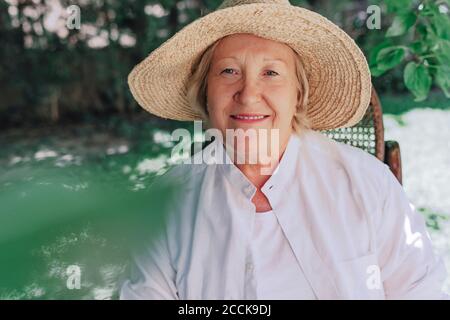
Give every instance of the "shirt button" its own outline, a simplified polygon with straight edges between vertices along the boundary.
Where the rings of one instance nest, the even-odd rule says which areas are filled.
[[[247,263],[246,267],[247,271],[251,272],[253,269],[253,264],[251,263]]]

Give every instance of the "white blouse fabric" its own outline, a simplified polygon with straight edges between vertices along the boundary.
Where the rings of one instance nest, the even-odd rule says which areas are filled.
[[[305,130],[300,134],[292,134],[285,151],[276,169],[261,190],[267,198],[295,257],[292,262],[303,273],[316,299],[444,299],[441,289],[446,272],[443,262],[434,255],[431,242],[422,216],[412,206],[398,181],[385,164],[363,150],[335,141],[316,131]],[[255,207],[251,200],[257,190],[234,164],[206,164],[178,165],[163,177],[168,180],[178,182],[180,195],[171,205],[164,232],[148,245],[145,251],[135,256],[131,276],[122,284],[120,299],[259,299],[258,292],[267,298],[268,293],[265,289],[274,281],[283,281],[282,270],[269,279],[257,277],[255,268],[247,268],[255,263],[252,247],[252,229],[255,223]],[[216,140],[205,148],[205,153],[223,148],[222,141]],[[296,279],[301,282],[301,275]]]
[[[254,224],[252,233],[251,248],[252,259],[254,264],[247,265],[248,270],[254,269],[256,291],[257,299],[272,300],[309,300],[316,299],[314,293],[296,259],[293,251],[279,224],[276,216],[272,210],[263,213],[259,212],[255,214]]]

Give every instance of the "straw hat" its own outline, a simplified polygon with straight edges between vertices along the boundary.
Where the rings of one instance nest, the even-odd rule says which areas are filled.
[[[191,73],[191,68],[193,64],[209,46],[222,37],[237,33],[250,33],[267,39],[285,43],[298,52],[303,59],[310,88],[308,107],[308,116],[314,130],[321,130],[353,126],[361,120],[369,103],[371,94],[371,80],[367,62],[363,54],[356,44],[344,31],[321,15],[306,9],[291,5],[288,0],[225,0],[218,9],[198,19],[186,26],[165,42],[134,68],[127,79],[132,93],[139,104],[149,112],[163,118],[186,121],[200,120],[202,116],[192,109],[186,97],[186,85]]]

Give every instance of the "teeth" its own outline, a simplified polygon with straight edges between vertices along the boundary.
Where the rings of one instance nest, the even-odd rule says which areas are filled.
[[[257,120],[262,119],[266,116],[245,116],[235,115],[234,117],[238,119],[251,120]]]

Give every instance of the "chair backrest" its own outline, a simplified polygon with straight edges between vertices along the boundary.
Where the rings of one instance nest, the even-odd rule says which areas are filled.
[[[384,161],[385,157],[384,131],[381,104],[375,89],[372,89],[371,102],[362,120],[354,126],[346,128],[342,128],[330,130],[326,130],[320,131],[329,137],[337,141],[345,143],[362,149],[377,157],[379,160]]]

